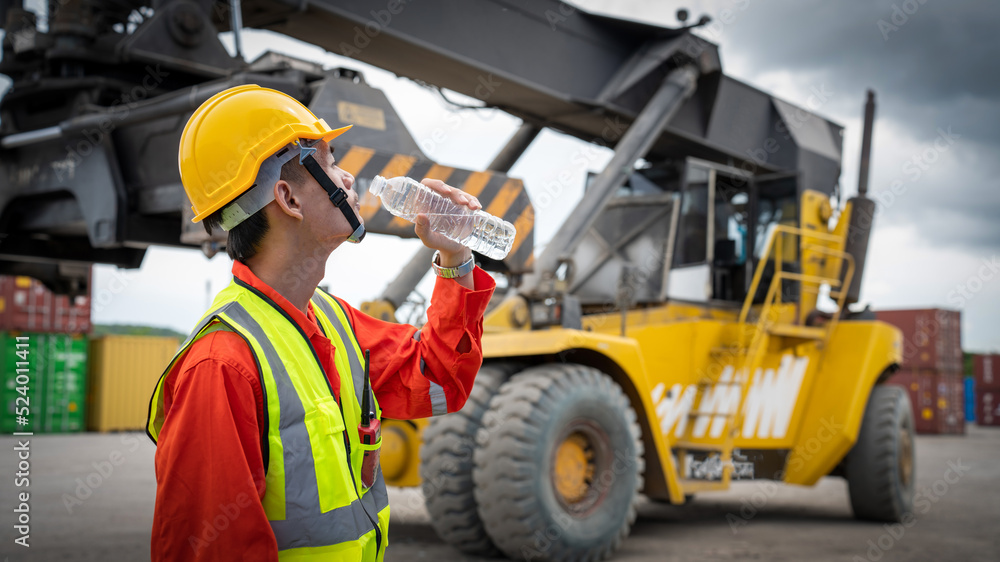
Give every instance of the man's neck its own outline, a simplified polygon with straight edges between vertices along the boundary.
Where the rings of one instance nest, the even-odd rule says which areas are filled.
[[[325,274],[325,264],[331,252],[318,248],[311,252],[303,252],[290,248],[276,249],[272,247],[269,251],[262,251],[246,262],[247,267],[262,281],[284,297],[294,306],[307,315],[308,303]]]

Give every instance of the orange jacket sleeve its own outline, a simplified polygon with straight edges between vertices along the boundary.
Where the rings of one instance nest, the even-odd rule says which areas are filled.
[[[483,359],[482,349],[483,315],[495,287],[495,281],[478,266],[473,273],[475,290],[469,290],[453,280],[437,278],[425,324],[420,330],[409,325],[386,322],[366,315],[344,303],[362,351],[371,349],[370,377],[384,417],[395,419],[417,419],[459,410],[465,403]]]
[[[240,337],[230,332],[218,331],[206,336],[194,344],[165,387],[165,405],[169,410],[160,434],[155,457],[157,487],[151,545],[152,562],[184,560],[191,561],[239,560],[277,562],[277,544],[261,502],[265,490],[258,408],[262,398],[257,373],[246,369],[254,364],[249,349]]]

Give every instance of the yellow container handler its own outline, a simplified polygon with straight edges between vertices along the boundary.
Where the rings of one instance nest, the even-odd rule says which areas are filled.
[[[516,559],[579,560],[608,557],[629,533],[639,496],[680,505],[699,492],[727,489],[735,479],[764,479],[809,486],[828,474],[846,477],[857,518],[897,522],[911,509],[913,497],[913,421],[905,391],[881,384],[901,363],[901,332],[865,311],[848,309],[858,299],[874,204],[863,192],[835,209],[832,194],[804,188],[797,173],[763,175],[687,156],[682,162],[636,170],[612,191],[601,175],[539,259],[534,273],[517,280],[485,318],[484,365],[463,411],[426,422],[385,422],[383,468],[388,483],[400,486],[422,486],[433,526],[444,540],[467,553],[501,553]],[[643,124],[641,115],[617,147],[616,158],[628,147],[627,136]]]

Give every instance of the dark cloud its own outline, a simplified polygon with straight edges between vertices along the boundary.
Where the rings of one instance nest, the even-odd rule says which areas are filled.
[[[911,102],[925,104],[964,98],[996,99],[1000,92],[1000,75],[997,70],[1000,57],[1000,3],[987,0],[905,0],[878,0],[871,2],[828,2],[792,0],[779,0],[748,6],[731,25],[722,30],[734,44],[751,46],[761,66],[775,66],[794,71],[832,71],[842,80],[869,84],[892,91],[905,91]],[[908,15],[903,12],[904,7],[914,12]]]
[[[837,119],[858,119],[865,89],[872,88],[878,92],[878,115],[873,160],[872,191],[890,190],[893,182],[902,181],[901,192],[881,212],[881,224],[915,224],[927,243],[962,248],[976,254],[1000,250],[1000,144],[1000,3],[992,0],[891,0],[861,1],[777,0],[771,1],[733,0],[728,6],[733,9],[730,21],[705,32],[722,44],[724,68],[728,59],[754,75],[784,70],[808,83],[824,83],[838,94],[819,112]],[[944,152],[933,147],[945,130],[957,137]],[[898,131],[904,138],[894,138],[886,132]],[[914,147],[906,150],[892,143]]]
[[[921,169],[909,158],[904,168],[873,174],[873,196],[880,202],[881,212],[877,224],[910,224],[916,226],[923,239],[932,245],[958,247],[977,255],[996,253],[1000,248],[1000,188],[996,179],[1000,173],[1000,165],[992,161],[984,161],[980,156],[989,153],[981,147],[968,149],[956,144],[956,151],[966,150],[966,153],[956,152],[956,164],[935,169],[935,164],[923,163],[928,169],[925,176],[915,175]],[[887,161],[876,159],[876,163]],[[915,155],[922,156],[923,150]]]

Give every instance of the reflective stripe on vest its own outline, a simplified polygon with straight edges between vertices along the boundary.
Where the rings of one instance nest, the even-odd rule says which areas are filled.
[[[329,336],[329,329],[330,323],[340,341],[348,343],[347,354],[352,375],[352,381],[357,401],[361,404],[364,379],[363,354],[346,317],[339,303],[331,297],[337,308],[336,312],[331,305],[326,295],[317,291],[310,301],[323,313],[316,315],[324,334]]]
[[[340,397],[350,397],[339,404],[331,394],[328,380],[311,345],[299,327],[280,308],[250,286],[234,281],[218,297],[161,377],[151,401],[147,432],[155,441],[164,422],[162,384],[195,340],[209,332],[216,320],[242,337],[248,343],[257,363],[264,395],[267,437],[262,445],[266,474],[266,491],[262,503],[277,540],[280,558],[317,559],[336,554],[360,560],[383,559],[389,513],[386,489],[380,469],[372,489],[361,490],[359,474],[363,452],[356,430],[360,417],[359,395],[364,372],[362,356],[347,317],[335,299],[319,292],[313,296],[314,310],[321,327],[336,349],[335,363],[341,379]]]

